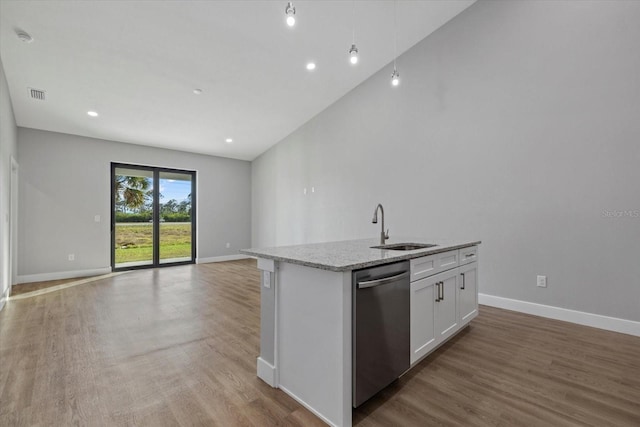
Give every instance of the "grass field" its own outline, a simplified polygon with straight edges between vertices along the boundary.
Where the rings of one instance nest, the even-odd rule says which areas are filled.
[[[122,223],[116,225],[116,241],[115,260],[116,264],[141,261],[149,261],[153,259],[152,232],[152,224],[148,223]],[[191,224],[187,223],[160,223],[160,259],[191,257]]]

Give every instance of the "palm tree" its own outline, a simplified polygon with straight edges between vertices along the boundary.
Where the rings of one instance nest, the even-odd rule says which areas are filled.
[[[177,212],[178,204],[176,200],[172,199],[161,205],[161,212],[164,214],[170,214],[175,213]]]
[[[116,205],[121,201],[125,208],[133,210],[138,209],[144,206],[145,202],[149,195],[150,180],[145,177],[140,177],[121,175],[116,175],[115,189]]]

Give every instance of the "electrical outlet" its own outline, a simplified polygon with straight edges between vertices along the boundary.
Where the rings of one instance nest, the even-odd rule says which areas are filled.
[[[263,271],[263,280],[264,286],[265,288],[269,288],[271,287],[270,278],[270,272],[268,271]]]
[[[229,242],[226,243],[226,248],[230,248],[230,246],[231,246]]]
[[[101,221],[101,216],[99,215],[95,215],[94,218],[94,222],[98,222],[97,223]]]
[[[537,278],[537,286],[540,287],[546,288],[547,286],[547,278],[546,276],[538,275]]]
[[[73,254],[69,254],[68,256],[68,260],[70,261],[74,261],[75,259],[75,255]]]

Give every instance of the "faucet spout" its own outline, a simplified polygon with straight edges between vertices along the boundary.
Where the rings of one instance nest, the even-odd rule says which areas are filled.
[[[374,211],[374,213],[372,221],[374,224],[378,222],[377,216],[378,212],[378,210],[380,210],[381,216],[381,227],[380,240],[380,244],[383,245],[385,244],[385,240],[389,239],[388,229],[386,233],[385,234],[384,219],[384,210],[382,204],[379,203],[376,207]]]

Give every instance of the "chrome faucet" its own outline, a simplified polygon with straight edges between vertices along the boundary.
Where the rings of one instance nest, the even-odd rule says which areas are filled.
[[[389,239],[389,232],[388,228],[385,234],[384,221],[384,210],[382,205],[378,204],[375,209],[373,219],[372,218],[372,223],[376,224],[378,221],[377,214],[379,209],[381,213],[381,226],[380,241],[380,245],[384,245],[385,244],[385,240]]]

